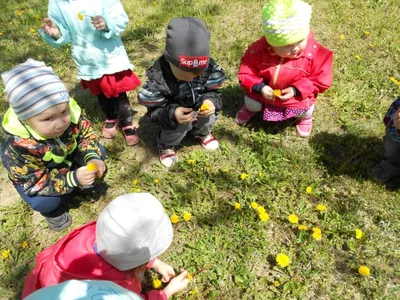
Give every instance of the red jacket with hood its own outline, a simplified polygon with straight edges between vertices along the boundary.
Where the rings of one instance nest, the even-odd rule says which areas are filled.
[[[109,280],[140,295],[142,289],[140,280],[133,276],[133,272],[125,271],[120,271],[108,263],[99,256],[94,249],[96,230],[96,220],[76,229],[51,246],[41,252],[37,255],[35,267],[25,280],[24,288],[22,294],[22,299],[41,288],[54,285],[71,279],[82,280],[88,279],[97,280]],[[167,300],[166,294],[161,290],[153,290],[141,295],[144,299],[155,300]],[[154,261],[153,258],[146,267],[150,268]]]
[[[311,31],[307,39],[307,45],[302,54],[296,58],[282,58],[276,55],[273,50],[264,37],[262,37],[250,46],[242,57],[238,76],[240,84],[244,89],[248,97],[263,102],[275,105],[280,107],[309,109],[308,108],[315,103],[317,95],[323,92],[332,85],[332,74],[333,52],[317,43],[314,39],[314,35]],[[282,90],[291,86],[295,87],[300,93],[287,101],[282,101],[277,98],[271,101],[264,99],[260,94],[253,91],[252,89],[256,84],[264,83],[274,89]]]

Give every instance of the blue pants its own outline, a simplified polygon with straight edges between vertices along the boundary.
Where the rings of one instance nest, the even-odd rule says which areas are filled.
[[[14,184],[14,186],[19,194],[26,203],[30,205],[32,209],[41,213],[48,213],[53,211],[61,205],[62,201],[62,196],[31,196],[27,195],[24,191],[23,186]],[[103,145],[99,144],[102,154],[100,159],[104,160],[106,156],[106,151]],[[3,150],[1,154],[3,162],[6,160]]]

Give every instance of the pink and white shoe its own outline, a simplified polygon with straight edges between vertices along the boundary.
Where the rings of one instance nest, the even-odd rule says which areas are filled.
[[[313,119],[312,115],[304,119],[297,119],[296,122],[296,127],[297,135],[301,137],[309,137],[311,133],[312,127]]]
[[[239,125],[243,125],[249,121],[256,113],[249,110],[248,109],[246,106],[247,105],[243,105],[241,109],[237,112],[236,117],[236,123]]]
[[[218,140],[214,137],[212,133],[210,133],[204,137],[196,136],[198,137],[196,137],[201,145],[207,150],[215,150],[219,148],[219,144]]]
[[[121,129],[127,145],[131,146],[136,145],[139,141],[139,137],[137,131],[137,130],[134,126],[130,125],[128,126],[122,127]]]
[[[118,123],[118,120],[116,119],[110,120],[106,119],[103,126],[102,135],[105,138],[112,138],[116,135]]]

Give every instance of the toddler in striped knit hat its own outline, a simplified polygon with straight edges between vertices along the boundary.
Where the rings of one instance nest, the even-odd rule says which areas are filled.
[[[45,217],[50,229],[59,231],[69,226],[72,220],[70,215],[61,206],[64,196],[72,192],[77,188],[91,185],[97,176],[102,177],[106,167],[104,162],[105,154],[104,147],[98,143],[97,138],[93,132],[90,123],[81,113],[81,109],[75,101],[70,97],[66,88],[54,71],[43,63],[29,58],[25,63],[16,66],[9,71],[1,74],[5,86],[4,90],[10,105],[3,118],[2,126],[6,134],[1,149],[1,159],[15,188],[26,203]],[[95,170],[91,170],[86,165],[89,161]]]
[[[236,116],[236,122],[240,125],[246,124],[257,112],[263,112],[263,120],[275,122],[295,118],[297,134],[302,137],[307,137],[311,134],[313,116],[317,95],[323,92],[332,85],[332,70],[333,52],[314,41],[314,35],[310,30],[310,22],[312,9],[310,5],[300,0],[268,0],[262,11],[262,27],[264,35],[249,47],[242,58],[238,76],[240,84],[245,91],[244,104]]]

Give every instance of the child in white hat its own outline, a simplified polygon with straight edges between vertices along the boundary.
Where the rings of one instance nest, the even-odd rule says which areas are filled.
[[[332,85],[332,68],[333,52],[316,42],[313,34],[310,30],[311,6],[300,0],[269,0],[263,8],[262,13],[264,36],[250,46],[242,58],[238,76],[240,84],[246,92],[243,106],[236,115],[236,121],[240,126],[249,121],[257,112],[262,111],[264,121],[282,121],[293,117],[296,118],[296,124],[297,136],[307,137],[311,134],[314,106],[318,94],[323,92]]]
[[[149,193],[138,193],[119,196],[108,204],[99,215],[97,221],[91,222],[78,228],[48,248],[38,254],[35,267],[26,279],[22,296],[24,298],[41,288],[57,284],[72,279],[108,280],[136,293],[141,294],[141,280],[146,269],[152,268],[162,276],[162,281],[170,283],[162,290],[153,290],[146,293],[146,299],[167,299],[175,293],[185,289],[188,284],[187,273],[184,269],[176,277],[173,267],[156,258],[169,248],[173,238],[172,225],[160,202]]]

